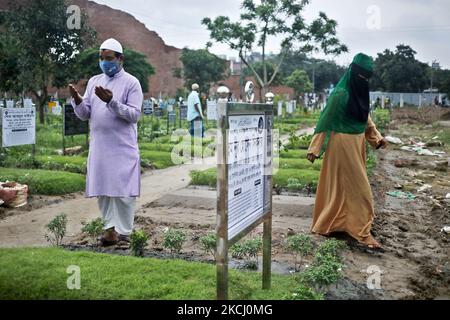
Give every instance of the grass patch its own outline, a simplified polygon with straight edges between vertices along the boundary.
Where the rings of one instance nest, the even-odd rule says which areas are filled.
[[[86,174],[87,170],[87,158],[80,156],[66,156],[53,155],[49,156],[36,156],[36,161],[38,162],[39,168],[47,170],[53,170],[66,171],[75,173]]]
[[[288,188],[291,190],[300,190],[306,187],[314,189],[317,185],[318,180],[319,176],[319,171],[314,169],[283,169],[278,170],[273,179],[274,186],[277,185],[282,188]],[[190,172],[191,178],[191,185],[201,185],[206,186],[215,187],[217,182],[216,168],[212,168],[202,171],[198,171],[194,170]],[[296,179],[296,186],[292,186],[292,180],[290,181],[288,179]]]
[[[34,249],[23,248],[19,249],[0,249],[0,299],[57,299],[84,299],[88,300],[107,299],[145,299],[190,300],[194,299],[207,300],[215,300],[216,280],[216,269],[214,265],[199,263],[194,263],[178,260],[163,260],[109,255],[89,252],[72,252],[54,248],[38,248]],[[261,289],[261,274],[254,272],[238,272],[230,269],[229,275],[230,299],[234,300],[269,299],[280,300],[295,286],[295,278],[288,276],[272,275],[272,289],[267,291]],[[70,274],[66,273],[67,268],[74,265],[80,267],[80,290],[67,290],[67,280]]]
[[[307,154],[307,150],[288,150],[290,149],[286,150],[280,151],[280,158],[291,158],[302,159],[306,159]]]
[[[319,177],[319,171],[315,170],[293,169],[281,169],[273,176],[273,182],[274,186],[277,185],[283,188],[287,188],[293,191],[302,189],[306,186],[315,190]],[[297,187],[291,186],[290,179],[295,179],[298,184]]]
[[[217,169],[215,168],[211,168],[206,170],[201,171],[197,170],[192,170],[190,173],[191,181],[191,185],[200,185],[205,186],[216,187],[217,181]]]
[[[316,160],[313,165],[310,161],[306,160],[308,159],[288,158],[280,158],[279,161],[279,168],[282,169],[298,169],[311,170],[315,170],[320,171],[322,163],[322,161],[320,160]]]
[[[175,165],[172,160],[171,156],[171,152],[158,151],[148,150],[141,150],[140,154],[141,156],[141,162],[142,160],[148,162],[149,162],[157,169],[164,169]]]
[[[28,185],[31,194],[52,195],[62,195],[64,194],[82,191],[85,189],[85,178],[83,175],[74,173],[66,172],[43,170],[0,168],[0,180],[3,181],[9,180]]]
[[[174,144],[160,143],[141,143],[143,142],[139,143],[139,149],[142,151],[156,151],[171,152],[174,147]]]
[[[450,129],[448,128],[442,128],[444,129],[437,134],[439,138],[437,139],[442,142],[448,147],[450,144]]]

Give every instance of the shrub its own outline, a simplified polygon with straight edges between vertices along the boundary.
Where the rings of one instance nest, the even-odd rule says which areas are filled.
[[[201,246],[204,251],[211,254],[215,260],[216,258],[216,235],[213,233],[211,233],[207,235],[202,237],[199,239],[200,241]]]
[[[142,230],[137,230],[139,231],[133,231],[133,232],[130,236],[130,245],[131,251],[134,256],[141,257],[144,255],[144,250],[147,245],[148,240],[149,238],[147,234]]]
[[[177,253],[181,252],[182,247],[185,241],[186,241],[186,237],[185,233],[179,230],[173,230],[169,229],[164,233],[163,244],[164,248],[168,249],[173,253]]]
[[[247,268],[256,269],[258,268],[258,255],[262,248],[262,238],[253,238],[255,239],[250,239],[243,242],[234,244],[231,248],[231,256],[238,259],[245,259],[245,264]]]
[[[297,132],[296,134],[297,129],[295,129],[290,132],[288,145],[286,146],[290,149],[308,149],[309,146],[311,142],[313,136],[311,135],[307,135],[297,136]]]
[[[284,245],[285,250],[292,254],[294,256],[295,260],[294,270],[297,271],[297,261],[300,268],[304,257],[312,253],[313,249],[313,242],[310,236],[298,234],[297,235],[291,236],[286,239]],[[300,261],[297,260],[300,255]]]
[[[332,256],[329,256],[325,259],[321,259],[320,264],[314,264],[302,273],[299,278],[301,284],[310,286],[317,289],[319,291],[323,290],[323,288],[332,284],[338,281],[342,276],[342,271],[343,265],[339,262]]]
[[[67,218],[66,214],[62,214],[58,215],[52,220],[50,222],[46,227],[47,232],[45,235],[46,240],[51,243],[57,246],[60,246],[64,237],[66,233],[67,223]]]
[[[318,291],[322,291],[324,287],[328,286],[338,281],[342,277],[342,273],[343,263],[342,265],[340,254],[343,249],[347,247],[345,242],[334,239],[329,239],[325,241],[317,248],[312,266],[299,275],[299,280],[302,285],[307,285],[313,287]]]
[[[82,222],[82,227],[81,231],[90,237],[91,239],[92,244],[96,244],[97,243],[97,239],[102,233],[106,222],[101,218],[97,218],[88,223],[84,222]]]
[[[322,293],[318,293],[311,288],[308,287],[304,285],[300,285],[293,293],[285,296],[283,300],[323,300],[324,298],[323,294]]]
[[[317,249],[315,254],[315,258],[318,264],[319,263],[320,263],[323,258],[327,259],[327,257],[334,257],[337,261],[341,261],[340,255],[341,251],[347,248],[347,244],[343,241],[338,240],[334,239],[328,239],[322,243]]]

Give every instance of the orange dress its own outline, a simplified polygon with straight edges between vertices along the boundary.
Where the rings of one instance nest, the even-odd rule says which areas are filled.
[[[331,133],[330,139],[323,160],[316,196],[313,218],[312,232],[328,236],[331,232],[346,232],[361,243],[372,245],[376,243],[370,233],[374,217],[374,211],[373,198],[368,178],[366,172],[366,152],[365,139],[374,149],[383,138],[369,116],[366,133],[358,134]],[[319,133],[314,136],[308,151],[318,156],[327,133]]]

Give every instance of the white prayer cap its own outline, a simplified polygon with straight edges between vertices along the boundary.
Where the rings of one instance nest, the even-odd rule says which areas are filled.
[[[198,90],[199,89],[199,85],[195,83],[192,85],[192,90]]]
[[[100,50],[111,50],[118,53],[123,54],[123,49],[121,44],[116,40],[112,38],[111,38],[103,42],[104,43],[100,46]]]

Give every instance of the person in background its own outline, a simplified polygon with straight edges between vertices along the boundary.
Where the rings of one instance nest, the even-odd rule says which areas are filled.
[[[309,161],[313,162],[324,154],[317,190],[313,217],[312,232],[326,236],[336,232],[345,232],[367,247],[374,249],[381,249],[381,245],[377,242],[371,234],[371,228],[374,218],[374,211],[373,198],[368,178],[366,172],[366,139],[373,148],[387,148],[387,142],[379,133],[369,115],[370,108],[369,101],[369,80],[373,72],[373,59],[363,53],[356,55],[351,65],[336,87],[329,99],[326,106],[321,115],[308,151],[307,157]]]
[[[190,134],[193,138],[194,136],[198,137],[204,137],[204,127],[203,122],[204,118],[203,114],[202,105],[199,94],[199,85],[195,83],[191,86],[192,90],[188,97],[188,104],[187,119],[190,123]]]
[[[143,92],[139,81],[133,76],[124,70],[123,65],[125,58],[121,44],[116,39],[108,39],[101,46],[99,52],[99,64],[103,73],[95,76],[89,80],[84,96],[80,95],[73,85],[69,85],[74,110],[79,119],[90,122],[90,145],[87,166],[86,189],[86,197],[97,197],[98,205],[105,223],[105,232],[99,239],[102,245],[111,245],[121,241],[129,241],[129,236],[133,230],[136,197],[140,197],[140,157],[137,138],[137,123],[140,117],[143,100]]]

